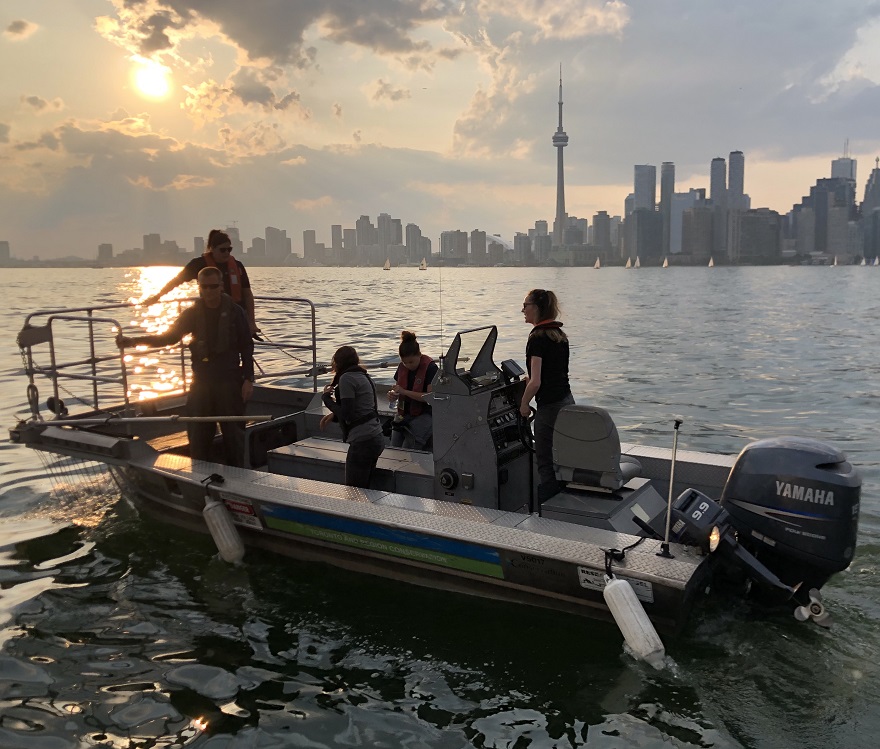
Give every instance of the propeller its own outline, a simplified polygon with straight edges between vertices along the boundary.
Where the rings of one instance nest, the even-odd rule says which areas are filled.
[[[825,608],[822,602],[822,597],[818,589],[813,588],[809,592],[809,604],[797,607],[794,611],[794,617],[799,621],[806,621],[811,619],[818,625],[823,627],[830,628],[831,624],[831,615]]]

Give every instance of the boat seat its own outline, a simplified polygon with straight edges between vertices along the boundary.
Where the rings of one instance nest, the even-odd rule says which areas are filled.
[[[641,475],[642,467],[637,459],[622,454],[618,432],[611,417],[607,411],[599,407],[586,405],[573,405],[562,408],[555,423],[553,441],[553,457],[557,478],[562,481],[581,484],[615,492],[632,479]]]

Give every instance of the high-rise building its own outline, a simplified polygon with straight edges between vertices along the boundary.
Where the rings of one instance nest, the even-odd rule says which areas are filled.
[[[200,257],[205,253],[206,247],[206,243],[205,238],[200,236],[193,237],[193,253],[196,257]]]
[[[112,261],[113,257],[113,245],[108,243],[103,243],[98,246],[97,260],[100,262],[105,262]],[[7,247],[7,256],[8,254],[8,243],[6,243]],[[0,254],[0,260],[2,260],[2,254]]]
[[[724,158],[720,157],[712,158],[710,169],[710,198],[715,206],[726,207],[727,182],[726,163]]]
[[[470,248],[471,262],[476,265],[486,265],[488,262],[486,232],[481,230],[473,229],[470,235]]]
[[[156,233],[143,235],[143,249],[145,258],[158,256],[161,252],[161,248],[162,246],[160,234]]]
[[[238,227],[232,226],[234,227],[226,227],[225,232],[229,235],[233,248],[233,253],[234,253],[241,257],[243,253],[243,244],[240,237],[240,233]]]
[[[4,240],[0,242],[0,262],[9,261],[11,258],[10,242]]]
[[[660,209],[663,225],[662,253],[664,257],[669,255],[671,251],[671,239],[672,208],[675,186],[675,167],[673,162],[663,162],[661,165],[661,192]]]
[[[343,252],[339,262],[344,265],[355,265],[357,261],[357,231],[352,228],[345,228],[343,231]]]
[[[378,244],[378,232],[367,215],[363,215],[356,221],[357,243],[358,246],[372,246]]]
[[[656,204],[656,167],[653,165],[634,165],[634,199],[632,211],[643,209],[654,211]]]
[[[386,248],[392,244],[396,244],[394,235],[395,233],[393,223],[394,219],[388,213],[380,213],[377,218],[377,243],[380,248]]]
[[[856,174],[857,160],[845,156],[840,158],[836,159],[831,162],[831,177],[851,180],[856,182]]]
[[[568,144],[568,137],[563,128],[562,72],[560,64],[558,115],[558,127],[552,138],[553,145],[557,150],[557,190],[556,213],[553,233],[555,246],[561,246],[564,240],[564,234],[566,213],[565,208],[563,150]]]
[[[343,229],[342,225],[331,225],[331,248],[335,251],[341,250],[343,246]]]
[[[872,213],[875,209],[880,208],[880,157],[875,159],[875,167],[872,171],[866,183],[863,201],[861,205],[861,211],[863,216],[867,216]]]
[[[728,207],[733,210],[746,210],[747,206],[744,203],[744,154],[740,151],[733,151],[729,153],[729,168],[727,194],[728,198]]]
[[[461,262],[465,262],[467,258],[468,248],[468,236],[467,232],[460,230],[452,230],[442,232],[440,237],[441,243],[440,253],[442,258],[446,260],[456,260]]]
[[[261,237],[254,237],[252,240],[251,245],[248,249],[247,254],[249,260],[258,258],[263,259],[266,257],[266,247],[267,243],[265,239]]]
[[[291,252],[291,240],[287,237],[286,230],[281,230],[267,225],[265,228],[265,254],[268,259],[274,261],[284,261]]]
[[[421,251],[421,246],[420,241],[422,237],[422,233],[420,227],[416,224],[410,223],[406,225],[405,234],[405,245],[407,249],[407,258],[408,262],[419,262],[423,256],[419,254]]]
[[[606,211],[600,211],[593,216],[593,231],[592,244],[607,256],[612,249],[611,234],[611,218]]]

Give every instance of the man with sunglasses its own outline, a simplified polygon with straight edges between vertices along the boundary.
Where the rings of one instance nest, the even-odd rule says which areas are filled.
[[[191,334],[192,380],[187,401],[187,416],[240,416],[244,414],[245,403],[252,396],[254,375],[253,342],[245,313],[222,289],[222,275],[217,267],[207,267],[198,272],[199,298],[193,306],[186,308],[164,333],[134,337],[118,335],[116,341],[120,349],[140,345],[159,347],[168,346],[178,342],[187,334]],[[187,424],[191,458],[195,460],[212,460],[212,443],[217,430],[215,421]],[[244,466],[244,422],[221,421],[225,463],[234,466]]]
[[[218,268],[221,272],[224,292],[245,310],[252,337],[256,337],[259,332],[255,319],[254,297],[251,290],[249,278],[243,263],[232,257],[232,241],[227,233],[214,228],[209,234],[206,251],[202,256],[190,260],[177,276],[173,278],[157,293],[143,300],[142,304],[149,306],[156,303],[171,290],[182,284],[196,279],[202,268],[209,267]]]

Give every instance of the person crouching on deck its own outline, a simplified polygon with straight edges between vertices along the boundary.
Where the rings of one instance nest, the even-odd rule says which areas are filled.
[[[193,377],[186,405],[188,416],[240,416],[244,414],[245,403],[252,396],[254,375],[253,342],[247,318],[243,309],[221,290],[222,274],[216,267],[205,267],[198,274],[199,300],[181,313],[168,330],[161,334],[133,337],[118,335],[116,341],[120,349],[140,345],[160,347],[178,343],[186,334],[193,334],[190,346]],[[244,421],[231,422],[220,420],[226,465],[244,466]],[[212,445],[216,430],[216,422],[187,423],[191,457],[195,460],[211,460]]]
[[[349,445],[345,466],[345,485],[368,488],[377,462],[385,446],[385,442],[378,416],[376,395],[374,384],[364,368],[360,366],[359,358],[355,349],[350,346],[341,346],[332,358],[333,381],[323,389],[323,404],[332,412],[321,419],[320,426],[322,431],[330,421],[338,421],[343,433],[343,439]]]
[[[389,400],[397,399],[397,414],[394,420],[391,445],[408,449],[426,450],[432,436],[432,409],[429,403],[433,380],[438,371],[438,366],[429,356],[422,354],[415,334],[405,330],[401,332],[401,342],[398,349],[401,363],[398,367],[395,376],[395,384],[389,392]]]

